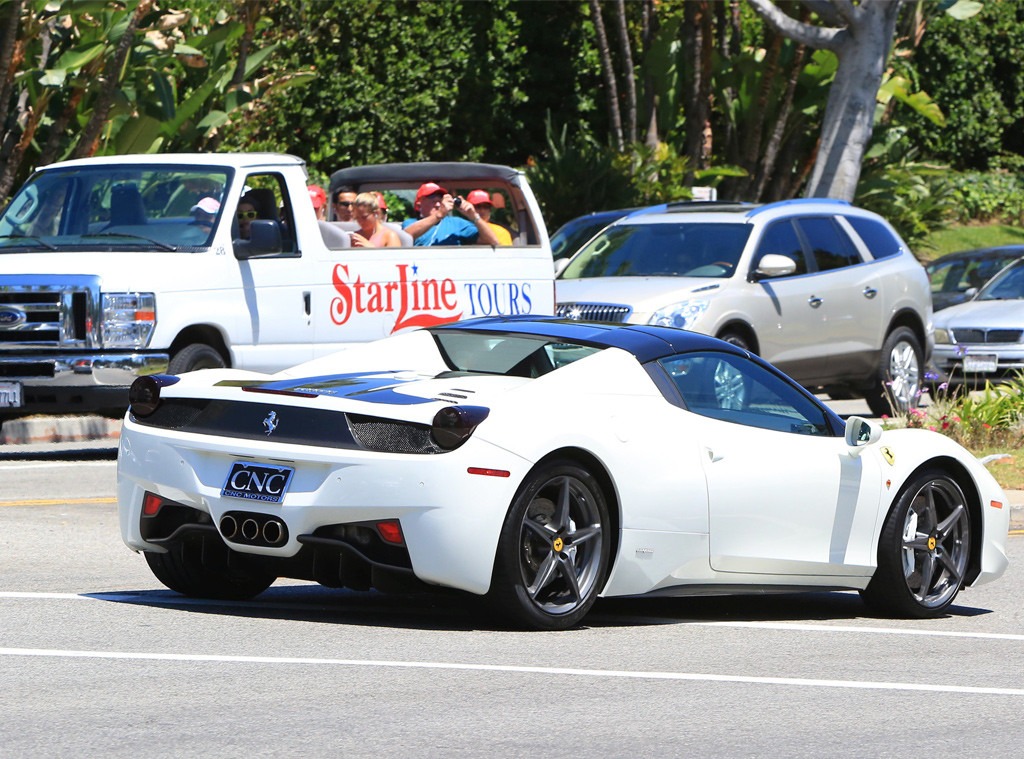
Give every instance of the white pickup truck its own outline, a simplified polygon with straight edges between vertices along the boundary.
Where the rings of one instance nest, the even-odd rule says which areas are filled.
[[[458,196],[480,189],[502,198],[516,239],[513,246],[351,248],[351,224],[318,220],[310,199],[304,161],[291,155],[226,153],[105,157],[57,163],[36,171],[0,215],[0,417],[31,413],[116,411],[127,406],[127,388],[137,375],[227,366],[271,372],[335,351],[350,343],[374,340],[405,329],[497,314],[553,314],[553,267],[548,235],[535,198],[522,172],[503,166],[460,163],[393,164],[337,171],[330,185],[380,192],[411,207],[419,185],[434,181]],[[260,217],[239,230],[238,205],[243,194],[263,200]]]

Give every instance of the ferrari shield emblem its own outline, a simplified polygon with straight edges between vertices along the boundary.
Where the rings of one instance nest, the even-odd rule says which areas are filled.
[[[890,466],[894,465],[895,460],[895,456],[891,449],[887,446],[883,446],[880,450],[882,455]]]

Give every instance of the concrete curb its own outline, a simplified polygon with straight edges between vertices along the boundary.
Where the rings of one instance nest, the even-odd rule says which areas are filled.
[[[115,441],[119,438],[122,420],[104,417],[80,415],[76,416],[34,416],[5,421],[0,428],[0,445],[35,445],[51,443],[69,443],[106,440]],[[1024,490],[1007,490],[1006,494],[1010,511],[1011,530],[1024,530]]]
[[[31,416],[3,422],[0,432],[0,444],[17,445],[74,442],[108,439],[116,440],[120,436],[121,420],[97,416]]]

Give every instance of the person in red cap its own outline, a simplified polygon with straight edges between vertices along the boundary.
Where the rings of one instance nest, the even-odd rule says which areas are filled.
[[[414,209],[420,213],[420,219],[408,219],[403,222],[403,228],[413,237],[415,246],[444,245],[448,246],[481,244],[495,246],[499,244],[493,230],[468,200],[454,197],[437,183],[429,182],[420,186],[416,194]],[[456,208],[465,218],[456,217],[452,212]]]
[[[326,220],[326,204],[327,198],[325,190],[321,187],[311,183],[307,188],[316,216],[317,220]]]
[[[471,191],[467,196],[467,199],[479,213],[482,218],[492,229],[498,241],[498,244],[504,246],[512,246],[511,232],[502,226],[490,221],[493,205],[491,197],[485,190],[479,189]]]

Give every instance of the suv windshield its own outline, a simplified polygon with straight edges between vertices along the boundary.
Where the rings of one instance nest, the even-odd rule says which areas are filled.
[[[561,274],[561,279],[577,279],[599,277],[651,276],[679,276],[725,278],[732,276],[751,231],[748,224],[702,222],[698,223],[661,223],[621,224],[608,228],[583,248]]]
[[[94,166],[43,171],[33,176],[19,192],[0,216],[0,251],[29,247],[43,250],[94,249],[164,249],[193,248],[208,245],[230,175],[229,169],[187,166],[147,165],[117,166]]]

